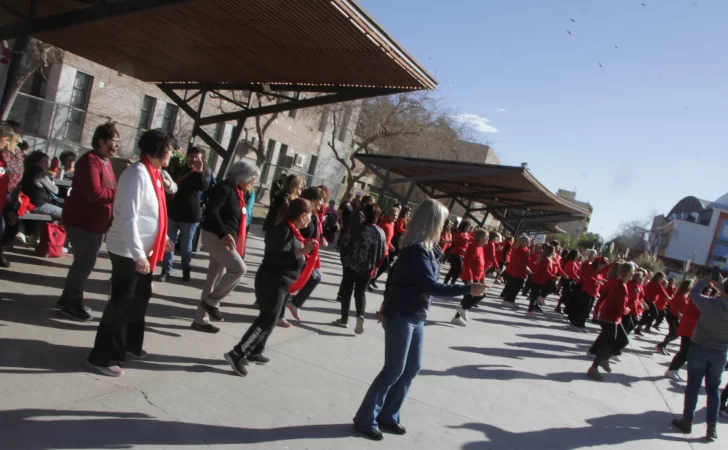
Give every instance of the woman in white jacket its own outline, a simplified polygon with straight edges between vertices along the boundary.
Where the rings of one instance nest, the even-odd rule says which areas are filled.
[[[105,375],[118,377],[124,373],[120,366],[126,358],[141,359],[146,356],[143,345],[146,309],[152,293],[152,272],[166,251],[172,251],[171,244],[167,238],[167,217],[165,197],[165,184],[160,169],[167,166],[172,155],[174,139],[172,135],[162,130],[150,130],[139,139],[141,159],[127,168],[120,177],[113,207],[113,219],[111,227],[107,234],[107,247],[112,265],[111,292],[108,304],[103,313],[97,332],[93,349],[87,360],[88,366]]]

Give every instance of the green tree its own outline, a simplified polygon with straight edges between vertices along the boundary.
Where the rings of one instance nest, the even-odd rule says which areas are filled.
[[[588,249],[593,248],[597,249],[603,244],[603,240],[599,234],[595,233],[590,233],[588,232],[578,238],[577,243],[578,248],[583,249]]]

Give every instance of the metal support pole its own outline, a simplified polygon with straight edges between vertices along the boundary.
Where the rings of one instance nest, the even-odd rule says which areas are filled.
[[[188,143],[188,151],[193,146],[195,138],[196,138],[199,127],[199,121],[202,116],[203,109],[206,96],[208,90],[204,87],[200,89],[200,99],[198,108],[197,115],[194,119],[193,130],[190,139]]]
[[[12,52],[12,56],[6,75],[5,83],[2,96],[2,109],[8,108],[8,104],[10,100],[9,95],[15,86],[16,82],[15,78],[19,72],[21,67],[24,63],[29,41],[30,39],[28,35],[17,37],[14,43]]]

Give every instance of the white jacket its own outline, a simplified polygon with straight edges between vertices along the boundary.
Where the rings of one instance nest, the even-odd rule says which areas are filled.
[[[149,257],[156,238],[159,226],[158,202],[151,178],[145,166],[140,162],[136,162],[124,170],[119,180],[113,207],[113,218],[111,227],[107,234],[107,250],[117,255],[132,258],[135,262]]]

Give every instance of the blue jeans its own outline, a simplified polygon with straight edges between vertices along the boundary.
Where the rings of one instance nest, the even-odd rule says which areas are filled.
[[[424,334],[424,320],[413,317],[404,317],[399,315],[393,318],[384,317],[382,322],[385,333],[385,360],[384,367],[375,379],[367,392],[354,420],[355,425],[361,429],[369,431],[378,428],[378,422],[390,424],[400,424],[400,410],[413,380],[420,370],[422,361]]]
[[[181,260],[183,269],[189,269],[191,264],[193,241],[199,223],[178,222],[171,219],[168,220],[168,237],[173,244],[177,244],[178,232],[181,251]],[[164,256],[162,268],[162,273],[172,273],[174,252],[167,252]]]
[[[688,367],[687,371],[688,375],[687,386],[685,391],[684,408],[684,419],[690,422],[693,421],[699,393],[704,377],[707,400],[706,423],[712,425],[717,423],[720,405],[720,396],[719,392],[722,374],[725,368],[728,352],[713,350],[692,342],[687,356]]]

